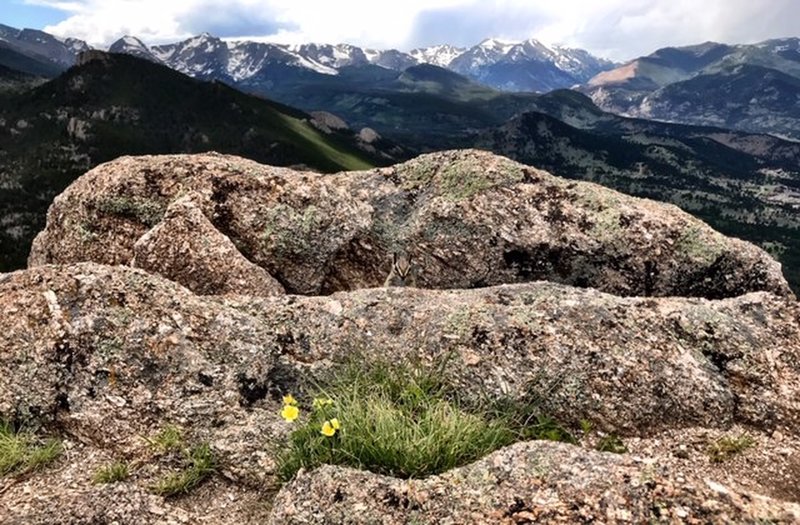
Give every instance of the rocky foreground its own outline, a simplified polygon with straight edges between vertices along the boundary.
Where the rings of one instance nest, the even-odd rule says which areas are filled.
[[[593,185],[572,182],[477,151],[428,155],[392,168],[328,176],[292,172],[219,155],[124,158],[93,170],[70,187],[51,207],[46,230],[37,239],[28,270],[0,276],[0,414],[62,439],[66,450],[53,466],[33,473],[0,477],[0,523],[577,523],[798,523],[800,512],[800,309],[773,260],[756,247],[722,236],[673,207],[623,196]],[[447,363],[443,376],[468,397],[515,401],[535,398],[543,410],[582,436],[577,445],[532,440],[503,448],[470,465],[421,480],[401,480],[333,465],[302,472],[282,488],[276,482],[276,459],[291,429],[279,416],[282,395],[353,354],[396,362]],[[183,428],[187,442],[208,442],[218,462],[217,474],[186,495],[165,498],[151,490],[170,458],[152,456],[152,436],[170,424]],[[387,254],[396,248],[409,251],[417,263],[419,288],[378,288],[388,270]],[[91,483],[97,468],[120,457],[137,466],[129,480],[108,486]],[[709,450],[718,439],[746,434],[753,445],[720,461]],[[594,451],[597,440],[612,433],[623,438],[626,454]]]

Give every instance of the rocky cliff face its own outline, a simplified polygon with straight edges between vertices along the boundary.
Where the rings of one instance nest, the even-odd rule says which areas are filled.
[[[0,278],[0,416],[62,438],[67,453],[46,471],[0,477],[0,513],[8,523],[153,523],[524,523],[535,522],[796,523],[800,519],[800,308],[769,258],[753,246],[721,236],[674,208],[623,196],[594,185],[569,182],[489,154],[471,151],[434,154],[393,168],[325,176],[291,171],[218,155],[125,158],[90,171],[55,201],[31,258],[32,267]],[[291,429],[280,417],[281,396],[354,355],[396,363],[446,363],[440,375],[464,397],[512,403],[532,399],[571,430],[586,426],[623,437],[628,453],[597,452],[590,436],[575,445],[533,441],[516,443],[467,466],[421,480],[402,480],[337,466],[302,472],[278,491],[276,461]],[[212,478],[187,495],[163,499],[152,488],[174,459],[152,452],[153,435],[170,424],[179,426],[190,443],[208,443],[218,464]],[[387,252],[407,248],[418,265],[420,288],[376,288]],[[729,460],[715,463],[707,452],[710,442],[745,432],[756,444]],[[136,466],[128,480],[114,485],[93,485],[93,471],[119,457]],[[529,254],[529,260],[503,258],[511,250]]]

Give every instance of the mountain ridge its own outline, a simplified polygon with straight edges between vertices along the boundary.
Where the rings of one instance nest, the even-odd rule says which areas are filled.
[[[742,131],[773,134],[800,140],[800,83],[800,38],[769,39],[755,44],[730,45],[710,42],[692,46],[662,48],[646,56],[636,58],[614,69],[599,73],[579,89],[591,97],[596,104],[605,110],[626,116],[663,120],[688,124],[722,126]]]
[[[414,65],[431,64],[458,72],[495,88],[513,91],[547,91],[583,83],[596,74],[618,65],[608,60],[597,57],[584,50],[555,45],[551,47],[533,39],[516,42],[503,42],[494,38],[488,38],[471,47],[458,47],[447,44],[416,48],[406,52],[395,49],[371,49],[343,43],[337,44],[306,43],[294,45],[219,38],[206,32],[183,40],[166,44],[148,45],[135,36],[123,36],[108,47],[108,51],[128,53],[160,63],[200,78],[238,82],[249,78],[276,61],[332,75],[341,67],[370,64],[401,71]],[[63,68],[71,66],[80,52],[91,49],[86,42],[71,38],[61,39],[37,30],[21,29],[0,25],[0,39],[15,44],[20,51],[42,55]],[[558,72],[541,80],[537,78],[542,71]],[[508,69],[517,73],[509,80]],[[501,74],[492,70],[500,65]]]

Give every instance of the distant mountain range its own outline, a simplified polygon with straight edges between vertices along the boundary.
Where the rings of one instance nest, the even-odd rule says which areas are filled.
[[[266,78],[275,66],[289,65],[329,75],[336,75],[341,67],[373,65],[400,71],[415,65],[430,64],[449,69],[489,86],[509,91],[529,91],[542,92],[583,84],[595,75],[616,65],[610,61],[596,57],[584,50],[558,46],[547,46],[533,39],[520,42],[506,42],[490,38],[470,48],[461,48],[445,45],[416,49],[407,53],[396,50],[366,49],[346,44],[332,45],[322,44],[285,45],[244,41],[238,42],[225,41],[205,33],[180,42],[150,47],[134,36],[123,37],[110,46],[109,51],[130,54],[163,64],[195,77],[237,83],[256,77]],[[47,64],[65,68],[73,64],[77,54],[90,48],[85,42],[72,38],[61,39],[38,30],[14,28],[0,24],[0,41],[23,53],[42,60]]]
[[[720,126],[747,131],[780,134],[800,140],[800,38],[785,38],[765,41],[757,44],[732,46],[710,42],[694,46],[661,49],[647,56],[638,58],[611,70],[599,73],[581,88],[601,108],[623,115],[693,124]]]
[[[135,37],[127,36],[112,44],[110,51],[132,54],[161,63],[192,76],[216,79],[234,83],[254,83],[252,79],[269,77],[271,67],[290,65],[328,75],[337,75],[341,68],[374,65],[399,71],[421,64],[429,64],[448,69],[489,86],[508,91],[531,91],[542,92],[582,84],[598,73],[615,66],[612,62],[598,58],[583,50],[556,46],[549,47],[533,39],[517,43],[488,39],[470,48],[458,48],[447,45],[416,49],[408,53],[395,50],[365,49],[348,44],[330,45],[309,44],[289,45],[249,42],[228,42],[205,33],[178,43],[149,47]]]
[[[348,108],[339,95],[304,97],[297,92],[330,93],[352,91],[359,106],[362,93],[386,89],[386,78],[426,64],[446,69],[489,88],[511,92],[546,92],[563,88],[579,88],[604,110],[623,115],[690,124],[721,126],[751,132],[772,133],[800,140],[800,38],[770,40],[753,45],[729,45],[710,42],[693,46],[664,48],[621,65],[596,57],[584,50],[545,45],[533,38],[519,43],[490,39],[468,48],[441,45],[409,51],[367,49],[347,44],[332,45],[322,44],[287,45],[244,41],[226,41],[205,33],[177,43],[149,46],[134,36],[123,37],[110,46],[110,51],[138,56],[203,80],[218,80],[249,92],[264,95],[307,110],[339,111],[347,120],[374,127],[381,125],[380,119],[366,118],[367,111]],[[37,76],[51,77],[73,64],[77,55],[90,47],[79,39],[61,39],[40,31],[0,25],[0,65]]]
[[[77,56],[82,52],[92,48],[82,40],[71,38],[61,39],[45,32],[33,29],[20,29],[0,24],[0,43],[3,47],[11,49],[35,62],[48,67],[49,71],[63,70],[74,64]],[[0,62],[0,64],[8,66],[7,64]]]

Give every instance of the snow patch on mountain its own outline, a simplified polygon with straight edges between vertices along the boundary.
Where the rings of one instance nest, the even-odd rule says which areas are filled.
[[[445,44],[443,45],[438,45],[425,48],[419,48],[412,50],[409,54],[420,63],[425,63],[445,68],[448,68],[451,62],[466,51],[466,48],[459,48]]]

